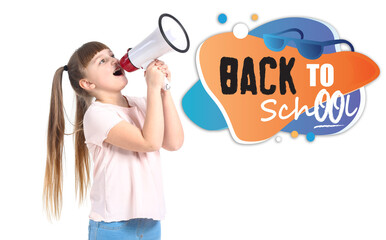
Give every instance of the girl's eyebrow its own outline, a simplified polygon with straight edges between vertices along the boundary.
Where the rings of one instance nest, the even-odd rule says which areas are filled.
[[[94,60],[93,62],[92,60],[93,63],[97,61],[99,58],[103,57],[103,54],[101,53],[99,53],[95,56],[97,56]],[[112,51],[111,50],[108,52],[114,55]],[[100,56],[97,55],[102,55]]]
[[[103,56],[97,56],[102,54],[99,54],[101,53],[97,54],[92,62],[94,63],[95,62],[101,57]]]

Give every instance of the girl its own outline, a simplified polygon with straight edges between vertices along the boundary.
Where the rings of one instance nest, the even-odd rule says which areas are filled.
[[[121,90],[126,86],[127,80],[124,70],[120,67],[119,62],[107,46],[98,42],[90,42],[83,45],[73,53],[67,65],[58,69],[54,76],[52,87],[48,128],[46,169],[44,182],[43,199],[44,206],[51,220],[51,213],[59,220],[62,206],[62,156],[65,125],[62,90],[62,73],[67,70],[71,85],[76,94],[75,145],[75,190],[79,195],[79,204],[83,201],[89,185],[89,152],[93,160],[93,182],[90,194],[91,206],[89,217],[89,239],[160,239],[160,220],[164,219],[165,211],[159,149],[163,148],[170,151],[178,150],[183,144],[183,129],[170,93],[162,88],[164,76],[170,81],[171,75],[166,64],[158,60],[151,62],[145,72],[147,88],[147,97],[131,97],[121,94]]]

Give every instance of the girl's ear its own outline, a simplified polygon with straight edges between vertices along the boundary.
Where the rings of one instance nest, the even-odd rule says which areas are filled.
[[[95,84],[90,82],[85,78],[84,78],[80,80],[79,79],[79,84],[83,89],[87,90],[91,90],[95,88]]]

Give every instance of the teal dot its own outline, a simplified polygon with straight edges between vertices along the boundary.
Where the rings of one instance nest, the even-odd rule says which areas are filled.
[[[219,13],[218,20],[221,24],[224,24],[227,20],[227,16],[225,14],[221,13],[220,15]]]
[[[309,142],[310,142],[314,141],[315,137],[315,134],[311,132],[310,132],[308,133],[307,133],[306,137]]]

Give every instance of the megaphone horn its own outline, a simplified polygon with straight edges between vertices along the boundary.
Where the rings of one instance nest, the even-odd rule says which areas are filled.
[[[129,48],[127,53],[120,59],[120,66],[128,72],[132,72],[140,68],[146,69],[149,64],[155,59],[172,50],[182,53],[187,52],[190,46],[189,38],[183,26],[176,18],[169,14],[164,13],[159,17],[158,26],[150,35],[133,48]],[[167,79],[165,78],[163,89],[168,90],[171,86]]]

